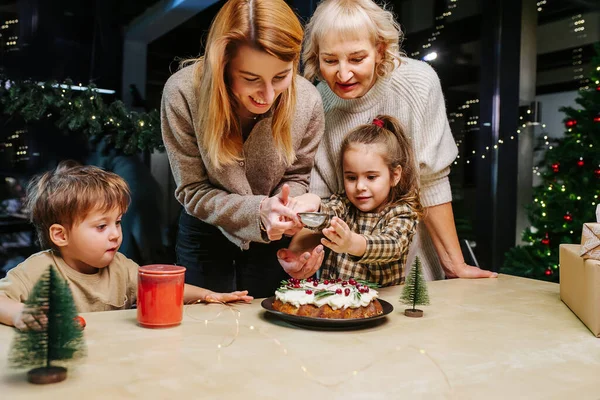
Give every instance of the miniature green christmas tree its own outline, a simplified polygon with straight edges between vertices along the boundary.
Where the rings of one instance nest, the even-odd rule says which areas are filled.
[[[32,329],[25,331],[18,331],[13,341],[9,355],[9,362],[12,367],[22,368],[35,367],[28,374],[28,380],[33,383],[50,383],[62,381],[66,378],[66,368],[51,365],[55,361],[64,361],[82,357],[85,353],[85,345],[81,328],[75,319],[77,312],[68,283],[63,279],[53,267],[49,266],[48,270],[41,277],[34,287],[31,294],[25,304],[25,313],[29,314],[40,323],[40,329]]]
[[[426,282],[424,278],[421,263],[419,257],[416,257],[415,261],[410,272],[407,276],[403,292],[400,299],[404,304],[412,305],[412,309],[405,309],[405,315],[411,317],[423,317],[423,310],[416,309],[416,305],[429,305],[429,298],[427,290]]]

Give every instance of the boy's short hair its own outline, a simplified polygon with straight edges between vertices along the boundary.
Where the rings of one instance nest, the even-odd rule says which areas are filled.
[[[40,244],[43,249],[59,250],[50,239],[49,228],[54,224],[59,224],[69,229],[75,224],[82,222],[91,211],[98,209],[104,212],[117,208],[124,214],[130,204],[130,192],[127,184],[120,176],[93,166],[84,166],[72,161],[63,161],[53,170],[45,173],[32,179],[28,186],[26,204],[30,214],[30,221],[35,226]]]

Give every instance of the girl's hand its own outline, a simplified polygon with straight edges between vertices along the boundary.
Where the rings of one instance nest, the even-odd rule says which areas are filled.
[[[252,301],[253,297],[248,295],[248,291],[237,291],[229,293],[224,293],[214,292],[210,291],[205,297],[203,301],[208,303],[215,302],[225,303],[234,302],[244,302],[248,303]]]
[[[350,253],[352,248],[354,236],[355,235],[344,221],[337,217],[333,217],[330,226],[322,230],[322,232],[325,238],[321,239],[321,243],[325,246],[331,249],[337,253]]]
[[[292,235],[302,229],[302,225],[296,214],[288,205],[290,202],[290,189],[288,185],[284,184],[281,191],[278,195],[262,200],[260,207],[260,218],[270,241],[281,239],[284,234],[288,235]]]

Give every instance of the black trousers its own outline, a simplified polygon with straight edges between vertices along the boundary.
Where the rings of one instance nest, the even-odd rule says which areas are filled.
[[[185,282],[191,284],[219,292],[229,292],[237,290],[248,290],[250,295],[257,297],[266,297],[273,296],[275,291],[280,285],[280,281],[289,278],[277,260],[276,254],[278,250],[289,246],[289,239],[285,238],[279,241],[273,242],[267,244],[251,242],[248,250],[242,250],[227,239],[219,229],[196,218],[182,210],[176,244],[177,264],[186,267]]]

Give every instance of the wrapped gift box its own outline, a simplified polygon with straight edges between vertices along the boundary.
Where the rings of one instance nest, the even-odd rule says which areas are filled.
[[[565,244],[560,244],[560,295],[561,299],[580,319],[592,332],[595,336],[600,337],[600,260],[585,259],[580,256],[581,249],[581,245]]]
[[[582,233],[580,255],[585,259],[593,259],[600,260],[600,223],[584,223]]]

